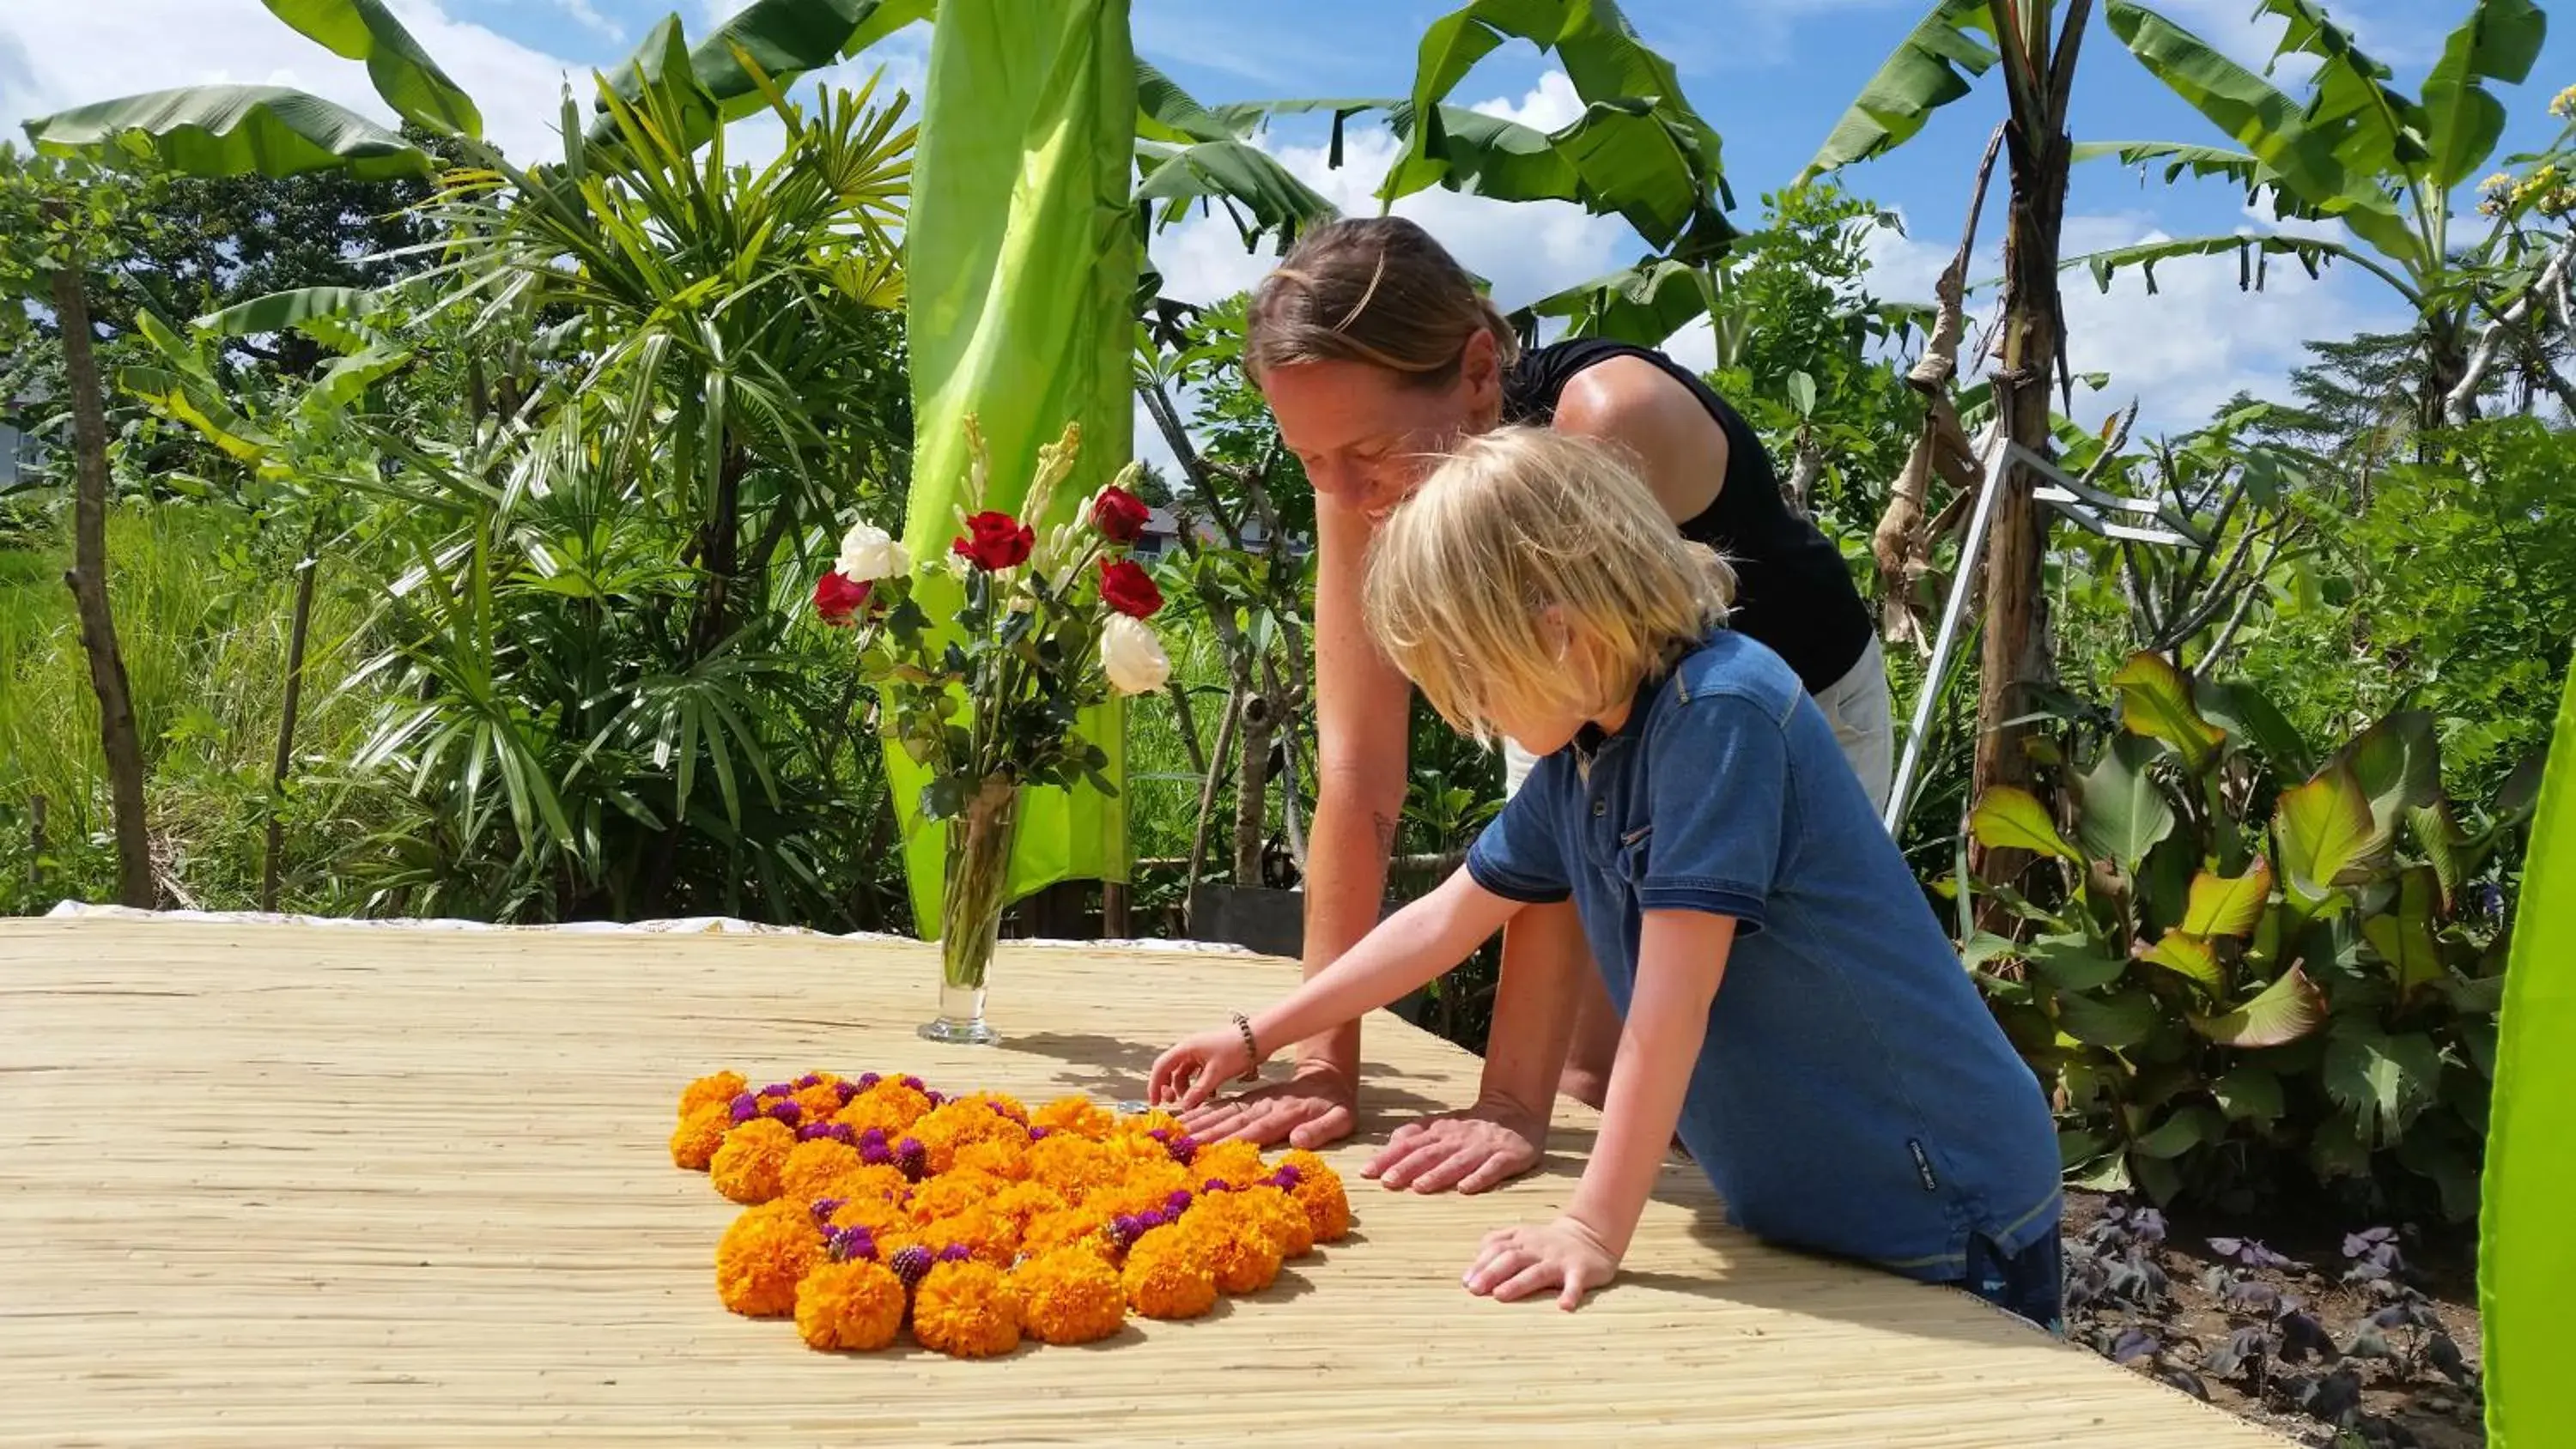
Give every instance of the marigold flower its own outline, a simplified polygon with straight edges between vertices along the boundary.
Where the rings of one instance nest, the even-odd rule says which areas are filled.
[[[921,1240],[941,1250],[956,1248],[975,1260],[1007,1269],[1017,1254],[1021,1235],[1016,1224],[979,1206],[923,1224],[920,1230]]]
[[[884,1265],[863,1259],[823,1264],[809,1273],[797,1287],[793,1311],[800,1336],[810,1346],[819,1350],[864,1351],[885,1348],[896,1338],[905,1316],[907,1295],[902,1282]]]
[[[838,1179],[862,1170],[856,1148],[829,1139],[801,1141],[786,1155],[779,1172],[779,1194],[805,1202],[827,1195],[839,1195],[836,1185]]]
[[[1116,1119],[1110,1111],[1084,1096],[1072,1095],[1049,1102],[1032,1115],[1032,1125],[1096,1140],[1105,1138],[1115,1126]]]
[[[1024,1229],[1021,1240],[1023,1249],[1036,1255],[1075,1247],[1106,1259],[1115,1255],[1116,1248],[1102,1231],[1109,1223],[1108,1215],[1088,1208],[1071,1208],[1032,1217]]]
[[[746,1079],[738,1072],[724,1071],[695,1079],[685,1088],[679,1100],[678,1117],[684,1120],[711,1103],[727,1103],[747,1089]]]
[[[792,1204],[772,1202],[751,1208],[737,1217],[720,1240],[714,1257],[720,1299],[731,1312],[754,1317],[780,1316],[794,1312],[798,1284],[823,1258],[823,1238],[802,1208]]]
[[[780,1195],[783,1164],[797,1145],[791,1127],[765,1117],[732,1129],[710,1160],[710,1179],[716,1190],[730,1200],[747,1205],[765,1203]]]
[[[1080,1136],[1058,1134],[1031,1145],[1026,1153],[1031,1179],[1052,1189],[1072,1203],[1079,1204],[1092,1192],[1118,1179],[1121,1165],[1109,1147]]]
[[[875,1197],[848,1196],[828,1215],[829,1226],[840,1229],[866,1229],[882,1242],[899,1233],[908,1235],[916,1227],[908,1212],[897,1202]]]
[[[1189,1175],[1200,1182],[1221,1181],[1231,1188],[1248,1187],[1270,1175],[1272,1168],[1262,1160],[1258,1147],[1250,1143],[1237,1140],[1213,1143],[1202,1147],[1189,1165]]]
[[[1258,1185],[1234,1196],[1249,1205],[1283,1259],[1292,1260],[1308,1256],[1315,1244],[1314,1224],[1302,1204],[1295,1201],[1286,1188]]]
[[[1289,1195],[1306,1211],[1313,1228],[1313,1240],[1318,1243],[1336,1243],[1347,1235],[1353,1220],[1344,1185],[1336,1172],[1319,1156],[1306,1150],[1293,1150],[1283,1155],[1282,1166],[1296,1168],[1299,1177]]]
[[[1008,1185],[994,1195],[985,1205],[987,1210],[1010,1219],[1022,1230],[1036,1218],[1065,1209],[1068,1205],[1060,1195],[1042,1184],[1031,1182],[1021,1182]]]
[[[907,1208],[916,1222],[925,1223],[979,1206],[1005,1186],[1002,1180],[988,1174],[960,1169],[927,1178],[912,1189]]]
[[[1015,1288],[1001,1271],[985,1263],[970,1261],[937,1262],[921,1279],[914,1295],[912,1317],[914,1335],[926,1347],[958,1357],[986,1357],[1006,1353],[1018,1346],[1020,1306]]]
[[[1214,1307],[1218,1294],[1214,1271],[1202,1245],[1188,1238],[1181,1227],[1168,1226],[1150,1230],[1129,1249],[1121,1281],[1130,1306],[1141,1315],[1163,1319],[1186,1319],[1202,1315]]]
[[[828,1183],[828,1195],[851,1201],[865,1201],[876,1204],[900,1204],[910,1190],[910,1184],[898,1170],[889,1165],[861,1165],[842,1172]]]
[[[873,1127],[881,1129],[891,1138],[902,1134],[932,1108],[924,1090],[917,1085],[917,1079],[903,1080],[883,1079],[865,1089],[847,1105],[840,1109],[836,1119],[862,1133]]]
[[[844,1104],[833,1082],[823,1081],[799,1089],[793,1099],[800,1110],[803,1121],[810,1122],[831,1122],[836,1116]]]
[[[1043,1343],[1065,1345],[1091,1342],[1112,1336],[1123,1327],[1127,1303],[1120,1272],[1095,1254],[1074,1247],[1030,1258],[1017,1266],[1009,1276],[1019,1295],[1022,1328],[1027,1335]]]
[[[1221,1291],[1232,1294],[1258,1292],[1274,1282],[1282,1264],[1282,1254],[1273,1239],[1269,1225],[1248,1197],[1230,1192],[1209,1198],[1181,1227],[1204,1250]]]
[[[978,1173],[1006,1182],[1020,1182],[1029,1178],[1030,1170],[1025,1144],[997,1140],[970,1143],[956,1150],[952,1171]]]
[[[720,1100],[704,1102],[682,1120],[670,1139],[670,1152],[676,1166],[693,1171],[705,1171],[732,1126],[728,1100]]]

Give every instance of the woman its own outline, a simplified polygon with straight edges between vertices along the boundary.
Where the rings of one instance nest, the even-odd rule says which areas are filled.
[[[1739,574],[1733,627],[1782,655],[1820,706],[1874,801],[1886,798],[1892,741],[1888,694],[1872,621],[1833,545],[1783,503],[1770,459],[1750,427],[1699,378],[1656,351],[1593,339],[1567,341],[1523,355],[1509,324],[1440,244],[1410,221],[1385,218],[1339,221],[1309,234],[1256,290],[1247,320],[1246,367],[1316,491],[1317,805],[1309,836],[1304,968],[1312,978],[1376,926],[1408,776],[1410,684],[1369,642],[1360,610],[1367,548],[1377,523],[1457,440],[1511,422],[1539,423],[1621,449],[1683,535],[1717,549]],[[1470,1112],[1405,1124],[1364,1171],[1393,1188],[1482,1191],[1536,1165],[1557,1088],[1599,1107],[1621,1028],[1569,904],[1522,911],[1507,931],[1480,1098]],[[1353,1131],[1360,1039],[1356,1023],[1299,1045],[1292,1077],[1198,1109],[1187,1121],[1191,1133],[1320,1147]],[[1533,762],[1516,749],[1507,752],[1509,789],[1517,790]]]

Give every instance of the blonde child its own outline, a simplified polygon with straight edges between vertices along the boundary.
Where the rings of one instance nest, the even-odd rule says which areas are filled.
[[[1273,1007],[1176,1044],[1153,1065],[1150,1094],[1187,1110],[1275,1050],[1355,1020],[1451,968],[1526,905],[1573,899],[1623,1026],[1594,1151],[1566,1211],[1553,1221],[1489,1233],[1464,1279],[1470,1291],[1507,1300],[1552,1291],[1566,1309],[1612,1279],[1676,1134],[1745,1229],[1767,1239],[1962,1287],[2055,1331],[2059,1328],[2058,1157],[2041,1089],[1988,1014],[1813,700],[1777,654],[1723,627],[1733,576],[1711,551],[1680,538],[1642,481],[1595,443],[1515,426],[1466,441],[1383,523],[1369,563],[1365,615],[1374,641],[1452,725],[1489,742],[1499,734],[1541,760],[1462,868]]]

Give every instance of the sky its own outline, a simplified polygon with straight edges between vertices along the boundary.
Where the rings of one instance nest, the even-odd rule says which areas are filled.
[[[2265,293],[2241,294],[2232,258],[2160,267],[2156,297],[2129,275],[2103,295],[2082,272],[2066,278],[2073,367],[2111,374],[2105,391],[2077,394],[2075,414],[2088,425],[2135,400],[2149,432],[2188,429],[2240,390],[2277,397],[2306,340],[2399,325],[2403,315],[2382,284],[2347,268],[2310,283],[2292,264],[2275,267]],[[1921,16],[1927,0],[1627,0],[1623,7],[1641,34],[1674,62],[1690,100],[1722,136],[1740,226],[1758,221],[1761,195],[1788,182],[1814,152],[1858,90]],[[0,123],[137,91],[216,81],[297,85],[390,122],[360,67],[305,41],[252,0],[89,0],[8,5],[0,17]],[[1136,48],[1204,102],[1274,97],[1398,95],[1408,89],[1421,32],[1455,0],[1311,0],[1273,10],[1233,0],[1131,0]],[[396,14],[482,108],[488,132],[516,157],[550,154],[565,81],[587,101],[593,69],[610,69],[670,7],[633,0],[388,0]],[[1924,300],[1956,242],[1977,157],[2004,104],[1996,74],[1901,150],[1845,173],[1850,188],[1900,215],[1906,229],[1874,243],[1871,289],[1887,299]],[[1634,261],[1646,248],[1624,223],[1560,203],[1508,204],[1434,191],[1399,202],[1513,306]],[[2165,186],[2103,161],[2077,168],[2063,242],[2068,255],[2165,237],[2267,229],[2273,223],[2222,182]],[[2096,17],[2082,57],[2069,127],[2076,140],[2225,139],[2142,69]],[[2331,0],[2330,10],[2414,92],[2468,0]],[[1366,214],[1396,143],[1369,121],[1353,121],[1341,170],[1328,169],[1320,126],[1283,123],[1260,140],[1345,212]],[[1249,254],[1221,215],[1174,225],[1152,247],[1173,296],[1211,302],[1257,280],[1273,258]],[[1580,113],[1570,84],[1546,55],[1516,43],[1487,58],[1451,99],[1550,128]],[[2259,69],[2278,25],[2255,16],[2255,0],[2159,0],[2163,12]],[[2576,73],[2576,37],[2557,34],[2524,87],[2503,90],[2513,121],[2503,150],[2545,142],[2555,130],[2544,105]],[[850,84],[881,63],[888,84],[920,92],[929,32],[918,26],[826,77]],[[734,7],[732,0],[679,0],[693,38]],[[1704,366],[1714,355],[1704,328],[1671,343],[1675,355]],[[1991,202],[1983,236],[2000,236],[2002,207]],[[759,121],[731,142],[758,151]],[[1139,447],[1159,453],[1151,428],[1139,427]]]

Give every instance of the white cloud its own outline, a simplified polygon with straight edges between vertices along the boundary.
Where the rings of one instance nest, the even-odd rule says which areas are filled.
[[[613,44],[621,42],[625,35],[624,27],[602,14],[587,0],[554,0],[555,5],[575,22]]]
[[[2087,426],[2137,400],[2142,435],[2183,432],[2205,424],[2217,407],[2239,392],[2282,398],[2287,372],[2306,361],[2305,339],[2348,336],[2367,327],[2391,328],[2397,322],[2366,278],[2332,271],[2313,281],[2294,263],[2275,260],[2262,291],[2240,291],[2233,257],[2181,258],[2157,267],[2155,294],[2135,269],[2116,274],[2107,293],[2081,268],[2061,279],[2070,366],[2075,373],[2109,373],[2107,390],[2076,389],[2074,417]],[[1880,232],[1872,239],[1870,286],[1881,297],[1925,300],[1955,248]],[[2170,238],[2147,213],[2070,215],[2066,221],[2061,250],[2067,258]],[[1970,297],[1971,346],[1994,313],[1992,291]],[[1988,242],[1972,269],[1971,282],[1990,280],[2001,271],[2000,245]],[[1969,377],[1983,376],[1989,364],[1967,362]]]
[[[1570,202],[1506,203],[1434,188],[1399,200],[1392,211],[1424,226],[1472,270],[1488,280],[1498,301],[1511,308],[1606,271],[1623,248],[1643,249],[1625,224],[1614,218],[1592,217]],[[1209,303],[1250,287],[1276,263],[1267,251],[1248,255],[1233,224],[1220,212],[1180,223],[1155,238],[1151,252],[1165,279],[1167,295],[1194,302]],[[1346,131],[1343,167],[1331,168],[1327,146],[1281,145],[1268,136],[1255,141],[1346,215],[1374,215],[1380,211],[1375,188],[1399,155],[1400,143],[1379,124],[1356,118]],[[1474,108],[1540,126],[1562,125],[1579,111],[1571,86],[1560,72],[1549,72],[1523,97],[1490,99]]]
[[[118,0],[108,4],[28,4],[0,8],[0,53],[43,58],[43,64],[0,65],[0,115],[9,125],[53,111],[136,92],[211,83],[277,84],[305,89],[389,124],[393,118],[357,62],[341,60],[276,19],[256,0]],[[554,153],[562,84],[569,75],[586,102],[588,70],[510,40],[482,26],[454,19],[427,0],[393,0],[397,16],[482,110],[487,134],[518,160]]]

